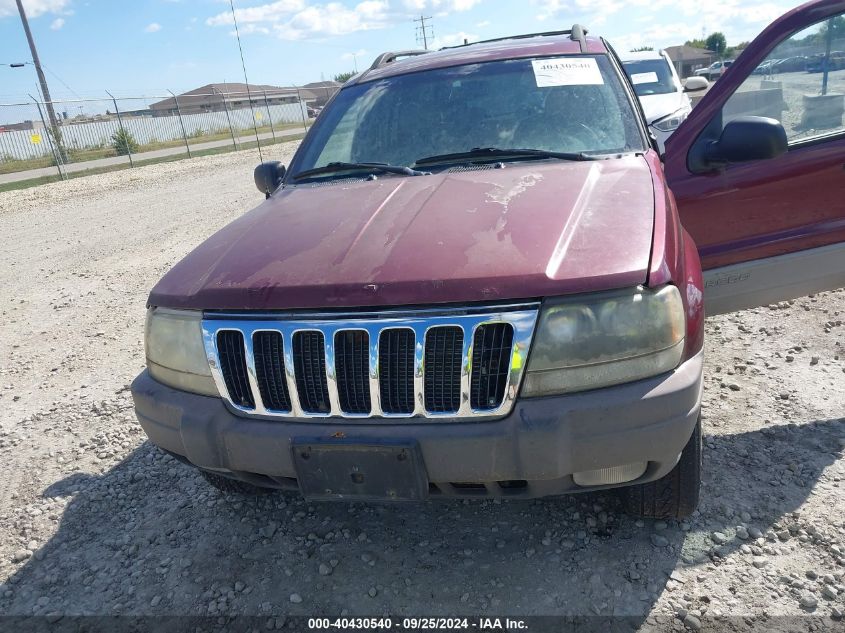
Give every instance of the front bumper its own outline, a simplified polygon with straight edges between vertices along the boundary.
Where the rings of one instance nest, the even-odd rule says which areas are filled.
[[[297,488],[292,445],[296,440],[357,442],[364,444],[411,442],[419,446],[432,493],[450,496],[541,496],[604,488],[578,486],[573,479],[574,473],[638,462],[649,462],[644,474],[627,485],[658,479],[672,469],[695,427],[701,405],[703,357],[701,352],[668,374],[632,383],[568,395],[518,400],[508,416],[493,421],[433,421],[417,419],[400,422],[370,418],[365,423],[329,418],[317,420],[254,419],[235,416],[220,399],[174,390],[152,379],[145,370],[131,386],[138,421],[154,444],[195,466],[260,485],[283,488]]]

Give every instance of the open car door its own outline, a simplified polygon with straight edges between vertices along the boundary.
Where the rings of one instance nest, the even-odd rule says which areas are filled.
[[[667,143],[664,159],[665,176],[674,194],[682,223],[698,246],[705,278],[705,304],[708,315],[729,312],[845,286],[845,4],[844,0],[820,0],[797,7],[771,24],[751,43],[702,100]]]

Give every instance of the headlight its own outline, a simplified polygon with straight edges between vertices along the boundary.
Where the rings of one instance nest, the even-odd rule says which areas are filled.
[[[174,388],[206,395],[219,395],[211,374],[204,347],[201,327],[202,316],[200,312],[159,308],[152,308],[147,312],[145,343],[147,364],[150,375],[159,382]]]
[[[652,123],[652,126],[663,132],[671,132],[677,129],[682,122],[686,119],[689,113],[688,109],[679,109],[679,110]]]
[[[665,286],[657,290],[641,288],[546,301],[540,315],[532,351],[528,360],[522,394],[527,397],[557,394],[587,390],[642,379],[672,370],[679,364],[683,352],[685,329],[685,316],[680,292],[673,286]]]

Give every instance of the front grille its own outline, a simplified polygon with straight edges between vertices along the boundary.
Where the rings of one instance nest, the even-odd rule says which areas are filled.
[[[325,338],[322,332],[318,331],[296,332],[293,337],[293,354],[295,365],[296,384],[301,407],[306,413],[327,413],[331,410],[325,368],[325,351],[324,346]]]
[[[508,323],[484,324],[476,329],[473,345],[471,382],[470,388],[472,409],[496,409],[504,398],[508,375],[510,371],[513,334],[513,327]]]
[[[460,327],[449,327],[432,328],[426,336],[425,353],[425,372],[424,376],[425,394],[425,404],[428,411],[436,413],[457,412],[460,406],[461,390],[460,381],[462,360],[463,332]]]
[[[267,409],[278,411],[291,411],[291,405],[286,380],[285,364],[283,352],[283,343],[281,333],[263,331],[254,333],[253,340],[256,372],[256,376],[262,401]]]
[[[394,329],[382,331],[379,341],[379,383],[382,411],[391,414],[411,414],[414,409],[414,360],[415,332],[410,329]]]
[[[234,330],[223,330],[217,334],[217,345],[219,353],[220,366],[224,377],[227,391],[233,403],[241,407],[254,408],[254,400],[248,381],[244,347],[244,337],[242,332]]]
[[[203,321],[205,344],[213,376],[221,394],[245,416],[306,418],[325,417],[369,417],[440,418],[489,417],[507,414],[511,409],[522,375],[537,316],[537,304],[522,304],[515,306],[456,310],[367,313],[344,315],[320,315],[307,319],[280,317],[245,318],[238,315],[216,315]]]
[[[335,364],[337,375],[337,384],[340,407],[343,412],[351,414],[370,414],[371,404],[369,384],[369,339],[366,331],[352,330],[347,330],[336,333],[335,338]]]

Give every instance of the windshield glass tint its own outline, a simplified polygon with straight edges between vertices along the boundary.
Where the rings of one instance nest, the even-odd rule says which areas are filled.
[[[656,60],[643,60],[623,62],[623,66],[625,71],[631,79],[635,91],[638,96],[673,93],[678,91],[668,63],[664,59]]]
[[[381,162],[396,165],[410,165],[422,157],[467,151],[477,147],[526,148],[562,152],[616,153],[643,150],[643,142],[631,106],[606,55],[543,59],[537,62],[577,60],[584,62],[580,71],[547,75],[537,74],[531,59],[506,60],[424,71],[370,82],[343,89],[321,115],[316,126],[292,167],[297,172],[336,162]]]

